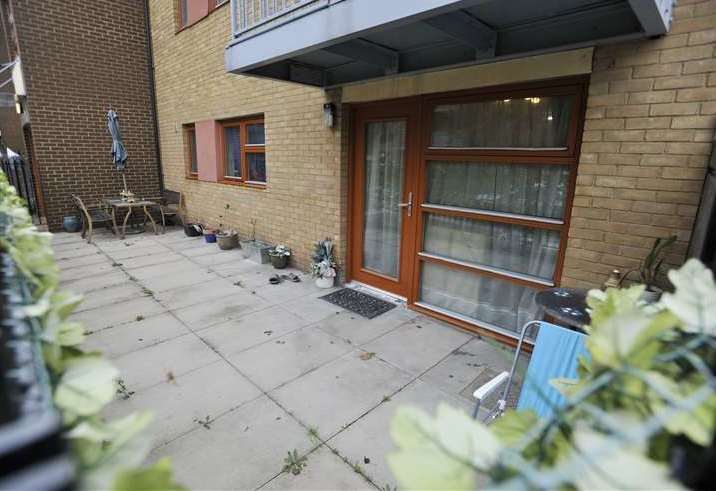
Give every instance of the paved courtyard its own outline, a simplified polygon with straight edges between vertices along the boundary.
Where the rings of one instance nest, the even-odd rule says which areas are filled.
[[[89,333],[85,348],[100,349],[120,368],[123,390],[106,412],[115,417],[142,409],[154,412],[152,461],[169,455],[178,480],[192,489],[373,489],[396,485],[385,458],[393,448],[389,434],[390,421],[397,406],[409,404],[433,411],[441,400],[470,412],[473,381],[488,370],[507,369],[512,351],[408,310],[402,305],[370,321],[318,298],[331,292],[317,289],[310,277],[296,270],[303,282],[269,285],[268,280],[275,270],[244,259],[240,250],[222,251],[202,239],[185,237],[182,230],[170,229],[164,235],[141,234],[121,240],[108,233],[96,234],[95,244],[86,244],[78,234],[55,234],[53,242],[63,287],[84,294],[86,299],[72,318],[84,323]],[[288,451],[307,456],[306,466],[299,475],[281,472]]]

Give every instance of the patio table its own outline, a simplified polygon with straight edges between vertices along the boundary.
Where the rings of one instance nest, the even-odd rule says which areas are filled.
[[[559,287],[542,291],[536,294],[535,302],[543,309],[545,314],[570,327],[582,331],[584,326],[588,325],[591,321],[586,302],[587,290],[578,288],[563,288]]]
[[[132,202],[124,201],[120,199],[108,199],[104,200],[111,209],[111,218],[115,233],[123,240],[126,236],[126,228],[129,217],[133,214],[135,210],[141,210],[145,216],[151,221],[156,236],[158,232],[156,224],[148,209],[154,206],[158,206],[157,202],[146,200],[139,200]],[[116,218],[118,210],[126,211],[122,224],[121,233],[118,227]]]

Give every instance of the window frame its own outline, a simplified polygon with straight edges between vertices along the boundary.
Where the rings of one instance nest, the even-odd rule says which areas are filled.
[[[266,188],[268,179],[267,175],[265,181],[257,181],[249,179],[249,171],[248,154],[266,154],[265,131],[266,127],[264,115],[241,118],[236,118],[220,122],[220,131],[219,140],[220,144],[219,175],[219,181],[226,184],[239,185],[257,188]],[[241,177],[227,176],[228,161],[227,142],[226,143],[225,132],[227,128],[239,128],[240,142]],[[264,129],[264,144],[248,144],[248,132],[247,127],[253,124],[261,124]]]
[[[429,263],[509,282],[538,291],[560,285],[565,258],[580,151],[582,129],[584,124],[586,93],[588,85],[585,77],[576,77],[568,79],[540,82],[425,96],[421,97],[423,129],[421,136],[421,154],[420,172],[427,177],[427,167],[431,161],[458,162],[470,162],[474,165],[488,164],[559,165],[570,169],[565,185],[566,191],[563,217],[559,219],[544,218],[536,216],[437,206],[427,202],[427,178],[422,179],[418,190],[416,230],[416,266],[413,271],[412,291],[409,302],[419,310],[447,318],[462,325],[483,327],[508,339],[513,338],[515,334],[508,330],[477,319],[463,319],[455,313],[441,313],[439,308],[423,303],[420,299],[420,284],[423,265]],[[567,147],[559,150],[481,148],[440,148],[431,146],[433,111],[438,105],[472,102],[505,98],[541,97],[551,95],[572,95],[574,100],[567,138]],[[429,214],[457,217],[557,231],[561,234],[552,280],[548,281],[498,268],[471,263],[427,253],[424,248],[424,237],[425,223]]]
[[[183,124],[184,155],[186,179],[198,179],[198,172],[199,168],[198,163],[198,152],[196,134],[196,128],[194,123]],[[193,157],[192,153],[196,153],[197,157],[197,169],[195,173],[191,167]],[[194,152],[191,151],[193,147]]]

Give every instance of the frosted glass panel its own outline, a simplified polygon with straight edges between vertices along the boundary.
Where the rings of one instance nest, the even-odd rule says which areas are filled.
[[[523,324],[535,319],[539,309],[534,301],[536,290],[508,282],[431,263],[423,263],[421,272],[420,301],[429,305],[479,321],[485,322],[518,334]]]
[[[547,281],[552,281],[559,248],[560,232],[515,225],[474,220],[466,218],[429,214],[425,223],[424,236],[424,248],[425,252],[479,265],[495,267],[516,273],[531,275]]]
[[[563,148],[567,146],[568,132],[572,110],[574,103],[573,96],[549,96],[494,100],[436,106],[433,112],[431,147],[488,148],[521,148],[528,149]]]
[[[369,122],[366,126],[365,170],[363,268],[397,279],[399,272],[399,266],[402,214],[399,205],[403,192],[406,125],[404,121]]]
[[[569,172],[569,167],[560,165],[545,165],[499,164],[443,161],[430,161],[428,165],[428,185],[427,202],[433,204],[520,214],[541,217],[559,219],[563,218]]]

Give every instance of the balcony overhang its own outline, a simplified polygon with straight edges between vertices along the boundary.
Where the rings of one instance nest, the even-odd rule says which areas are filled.
[[[232,0],[234,39],[226,48],[225,63],[227,72],[265,77],[321,87],[329,87],[394,75],[502,60],[547,52],[664,35],[670,26],[674,0],[493,0],[303,0],[285,1],[283,11],[262,10],[269,2],[258,0]],[[238,20],[254,18],[252,25]]]

